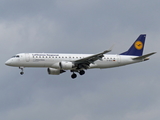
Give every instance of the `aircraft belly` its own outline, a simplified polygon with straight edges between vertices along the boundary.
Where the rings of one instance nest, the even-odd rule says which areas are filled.
[[[101,69],[106,68],[115,67],[119,66],[119,62],[114,60],[110,61],[112,60],[108,61],[99,61],[95,62],[95,66],[94,64],[89,67],[92,68],[100,68]]]
[[[43,63],[39,63],[27,62],[29,63],[25,63],[24,62],[23,67],[45,67]]]
[[[133,60],[132,57],[134,56],[121,56],[121,61],[119,66],[121,66],[135,63],[140,62],[142,61],[137,60]]]

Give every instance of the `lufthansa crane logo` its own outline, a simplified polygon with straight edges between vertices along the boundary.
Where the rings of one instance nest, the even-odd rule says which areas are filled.
[[[136,49],[141,50],[143,47],[143,43],[140,41],[136,41],[134,45]]]

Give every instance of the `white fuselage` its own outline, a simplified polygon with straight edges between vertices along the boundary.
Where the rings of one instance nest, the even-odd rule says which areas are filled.
[[[67,54],[49,53],[20,53],[22,54],[17,54],[17,55],[9,59],[5,64],[10,66],[19,67],[38,67],[55,68],[54,65],[54,64],[62,61],[73,61],[87,57],[93,55],[91,54]],[[105,54],[103,58],[96,61],[90,64],[89,68],[101,68],[99,69],[115,67],[121,66],[138,62],[140,62],[143,60],[134,60],[132,59],[138,56],[119,55]]]

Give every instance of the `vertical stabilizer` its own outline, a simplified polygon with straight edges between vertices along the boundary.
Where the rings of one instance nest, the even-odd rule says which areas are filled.
[[[143,51],[145,42],[146,34],[141,34],[129,49],[129,50],[125,52],[120,54],[121,55],[129,55],[138,56],[142,56],[143,55]]]

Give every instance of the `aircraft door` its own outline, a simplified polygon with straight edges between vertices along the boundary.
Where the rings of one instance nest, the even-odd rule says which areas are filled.
[[[27,62],[31,61],[30,60],[30,54],[26,53],[25,56],[26,63]]]

